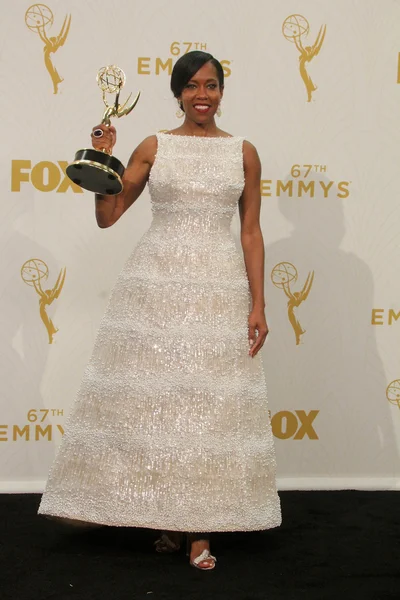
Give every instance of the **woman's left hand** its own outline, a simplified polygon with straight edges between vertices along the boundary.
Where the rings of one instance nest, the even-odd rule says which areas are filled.
[[[256,355],[263,345],[267,336],[269,331],[265,315],[264,310],[260,309],[254,309],[249,313],[248,324],[248,334],[250,347],[249,354],[252,358]],[[258,334],[256,337],[256,330]]]

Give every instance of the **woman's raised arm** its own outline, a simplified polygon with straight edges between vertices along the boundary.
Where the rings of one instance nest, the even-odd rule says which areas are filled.
[[[133,203],[135,202],[142,192],[147,182],[157,149],[157,139],[155,134],[146,138],[139,144],[130,157],[129,161],[122,178],[123,188],[122,193],[115,195],[107,195],[95,194],[95,209],[96,219],[99,227],[104,228],[112,226]],[[113,126],[108,127],[101,125],[93,129],[102,129],[104,133],[103,137],[99,138],[92,136],[92,144],[95,149],[105,149],[111,152],[116,140],[116,132]]]

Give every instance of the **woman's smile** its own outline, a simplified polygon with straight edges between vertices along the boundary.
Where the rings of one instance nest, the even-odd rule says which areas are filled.
[[[207,104],[199,103],[198,103],[194,105],[194,109],[198,112],[202,114],[206,114],[210,110],[211,106]]]

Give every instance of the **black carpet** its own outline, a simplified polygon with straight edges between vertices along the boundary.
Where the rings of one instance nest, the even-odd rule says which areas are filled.
[[[281,492],[283,523],[281,528],[265,532],[211,534],[211,551],[219,559],[214,571],[202,572],[190,566],[184,552],[174,555],[155,554],[152,545],[157,533],[151,530],[107,527],[85,532],[36,516],[39,495],[0,495],[1,518],[0,583],[0,600],[62,600],[66,599],[105,600],[145,599],[150,600],[213,600],[338,599],[375,600],[400,599],[400,494],[395,492],[373,492],[340,491],[336,492]]]

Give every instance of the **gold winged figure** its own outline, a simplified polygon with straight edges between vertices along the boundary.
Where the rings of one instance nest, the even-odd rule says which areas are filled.
[[[293,310],[298,307],[301,303],[307,299],[313,283],[314,275],[314,270],[308,276],[302,290],[299,292],[291,292],[289,282],[283,284],[282,287],[288,299],[288,317],[295,333],[296,341],[296,345],[300,345],[300,337],[307,331],[302,328]]]
[[[52,63],[51,54],[56,52],[61,46],[63,46],[67,38],[69,32],[71,21],[71,17],[69,14],[64,20],[61,30],[58,36],[47,37],[44,27],[38,27],[37,30],[41,39],[45,43],[44,52],[44,61],[53,83],[54,90],[54,94],[58,94],[58,85],[64,80],[60,76],[57,70]]]
[[[306,67],[306,63],[310,63],[313,58],[319,54],[326,34],[326,27],[324,24],[320,29],[315,43],[311,46],[303,46],[300,35],[294,36],[294,42],[300,54],[299,59],[299,63],[300,73],[306,87],[308,98],[308,102],[311,102],[312,98],[312,94],[317,88],[308,73]]]
[[[106,109],[103,114],[102,123],[108,126],[111,124],[111,117],[116,116],[118,119],[130,113],[136,105],[138,101],[140,96],[140,91],[129,106],[128,103],[133,93],[130,94],[125,102],[122,106],[119,104],[119,100],[120,92],[117,93],[114,104],[110,105],[107,103],[105,91],[103,89],[103,99]]]
[[[43,290],[41,286],[40,279],[32,281],[35,290],[39,296],[39,309],[41,318],[47,330],[48,334],[49,344],[53,344],[53,336],[58,331],[55,327],[50,317],[47,315],[46,308],[52,304],[54,300],[58,298],[60,294],[64,284],[66,273],[66,268],[62,268],[56,282],[52,289]]]

